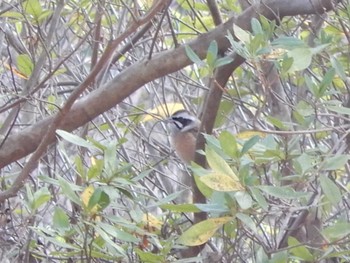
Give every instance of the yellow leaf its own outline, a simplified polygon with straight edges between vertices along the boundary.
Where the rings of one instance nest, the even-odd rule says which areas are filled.
[[[234,218],[230,217],[222,217],[220,218],[214,218],[208,219],[194,225],[188,229],[179,237],[178,242],[179,243],[188,246],[197,246],[203,244],[209,240],[216,232],[222,225],[232,220]]]
[[[209,187],[214,190],[223,192],[236,191],[244,190],[244,188],[241,183],[237,180],[234,180],[231,176],[215,171],[214,171],[209,174],[205,175],[199,177],[202,182]]]
[[[252,138],[252,137],[257,135],[258,136],[264,138],[266,137],[266,133],[257,131],[249,130],[245,131],[239,133],[235,135],[236,138],[241,139],[248,139]]]
[[[153,215],[149,213],[145,213],[147,214],[143,214],[143,219],[144,223],[148,225],[150,227],[154,228],[158,230],[160,230],[162,226],[162,222],[157,218]]]
[[[160,105],[155,108],[148,110],[148,114],[145,115],[142,121],[145,122],[157,119],[155,116],[156,116],[160,117],[164,119],[176,112],[176,111],[183,110],[184,108],[183,104],[179,103],[170,103],[166,104],[162,104]]]
[[[89,201],[95,190],[93,186],[94,185],[90,185],[83,191],[81,195],[81,199],[83,203],[85,208],[87,208],[89,203]],[[98,211],[98,205],[96,205],[90,209],[89,212],[93,215],[97,213]]]

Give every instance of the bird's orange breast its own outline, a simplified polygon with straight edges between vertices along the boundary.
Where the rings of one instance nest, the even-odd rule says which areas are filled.
[[[196,145],[196,139],[194,135],[192,133],[188,132],[178,132],[180,133],[174,135],[171,139],[171,142],[179,158],[188,164],[193,160],[194,160]]]

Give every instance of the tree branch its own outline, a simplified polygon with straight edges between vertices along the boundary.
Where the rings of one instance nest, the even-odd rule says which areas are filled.
[[[22,188],[24,183],[30,172],[35,169],[38,161],[47,148],[50,143],[52,143],[55,138],[55,132],[64,122],[66,116],[69,115],[70,110],[75,102],[86,88],[92,83],[99,72],[104,69],[114,51],[122,40],[123,40],[141,25],[151,20],[162,7],[167,6],[167,2],[165,1],[154,5],[146,15],[138,21],[130,25],[130,27],[117,38],[111,42],[109,44],[100,59],[84,82],[76,89],[72,93],[62,108],[49,123],[47,123],[46,129],[42,129],[42,136],[39,137],[39,143],[37,148],[23,168],[19,176],[18,175],[9,189],[1,193],[0,194],[0,202],[8,198],[16,195],[18,191]],[[8,141],[5,141],[4,148]]]
[[[155,79],[178,70],[192,63],[186,55],[184,46],[172,50],[161,52],[153,56],[152,60],[146,61],[144,60],[134,64],[122,72],[112,80],[75,103],[69,111],[64,119],[56,128],[71,131],[83,125],[122,101],[145,84]],[[209,32],[200,36],[194,40],[188,43],[201,59],[205,57],[207,49],[211,41],[215,39],[221,51],[226,51],[229,47],[229,43],[226,38],[227,31],[232,29],[232,26],[235,20],[237,25],[246,30],[250,30],[250,22],[253,17],[258,18],[260,14],[272,20],[280,17],[289,16],[322,13],[333,9],[333,0],[312,0],[308,1],[302,0],[267,0],[252,6],[235,19],[231,17],[228,21]],[[46,132],[48,127],[57,115],[48,117],[26,129],[8,137],[0,152],[0,168],[22,158],[36,150]],[[55,133],[47,138],[47,143],[53,143],[55,140]],[[240,58],[232,63],[239,65],[244,61]]]

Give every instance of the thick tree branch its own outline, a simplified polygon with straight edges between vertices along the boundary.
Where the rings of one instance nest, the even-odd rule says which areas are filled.
[[[83,125],[109,109],[113,107],[145,84],[155,79],[178,70],[192,63],[187,57],[183,46],[173,50],[162,52],[157,54],[149,61],[144,60],[134,64],[121,73],[111,81],[101,87],[75,103],[70,110],[67,115],[58,128],[71,131]],[[333,0],[296,0],[292,1],[288,0],[266,0],[249,8],[236,19],[232,18],[225,23],[221,25],[209,32],[200,36],[189,44],[196,53],[202,58],[204,58],[210,42],[215,39],[218,43],[220,50],[225,50],[230,47],[226,37],[227,31],[231,29],[234,22],[244,29],[250,30],[250,22],[253,17],[258,18],[259,14],[271,19],[278,17],[322,13],[333,9]],[[47,118],[16,134],[9,136],[0,151],[0,168],[1,168],[35,151],[47,130],[47,128],[52,122],[55,117],[53,116]],[[55,141],[55,135],[53,133],[47,140],[51,143]]]
[[[110,60],[110,58],[114,51],[120,43],[122,41],[128,36],[136,30],[139,26],[148,22],[155,16],[157,12],[167,5],[167,0],[154,5],[151,9],[145,16],[131,24],[130,27],[117,38],[110,42],[102,56],[89,75],[79,87],[74,90],[62,108],[48,124],[41,135],[39,139],[38,145],[33,154],[23,168],[21,172],[17,177],[9,189],[0,193],[0,202],[8,198],[16,195],[18,191],[22,188],[24,183],[30,172],[34,170],[38,161],[49,145],[55,138],[55,132],[62,124],[75,102],[86,88],[94,81],[97,74],[104,69]],[[7,140],[3,146],[3,148],[6,144]]]

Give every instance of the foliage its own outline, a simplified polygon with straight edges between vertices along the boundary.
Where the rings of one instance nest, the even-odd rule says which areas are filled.
[[[125,100],[74,132],[56,129],[57,142],[42,155],[38,165],[15,197],[1,204],[0,225],[0,258],[22,262],[171,262],[177,259],[181,262],[197,262],[210,257],[204,252],[195,258],[183,259],[186,248],[204,245],[223,262],[317,262],[336,258],[340,262],[350,262],[349,183],[349,72],[349,30],[350,4],[346,1],[326,16],[312,15],[287,17],[277,22],[262,17],[251,19],[250,32],[235,25],[225,40],[231,47],[224,53],[218,41],[212,40],[203,57],[189,41],[215,27],[206,1],[176,1],[164,12],[159,13],[141,29],[135,28],[130,38],[124,38],[105,66],[94,78],[77,103],[83,104],[85,94],[97,94],[102,86],[112,84],[115,77],[141,60],[151,58],[157,52],[174,49],[183,41],[187,57],[193,64],[177,72],[149,82],[144,88],[136,91]],[[44,119],[61,113],[68,97],[88,78],[109,45],[151,9],[151,1],[51,1],[27,0],[0,3],[1,40],[1,75],[0,138],[5,141],[12,134],[30,127]],[[203,168],[194,163],[186,167],[170,149],[166,125],[162,120],[177,110],[185,108],[198,113],[207,93],[207,79],[218,82],[216,72],[235,61],[237,54],[247,61],[237,69],[224,87],[219,111],[216,117],[216,135],[205,135],[206,147],[199,153],[205,155],[209,167]],[[1,172],[1,191],[8,190],[28,160],[23,158],[6,166]],[[188,200],[190,188],[185,179],[191,172],[198,188],[207,199],[207,203],[194,203]],[[238,1],[217,1],[222,17],[227,20],[232,11],[240,13]],[[209,216],[205,221],[194,223],[192,215],[204,212]],[[84,105],[87,116],[94,105]]]

